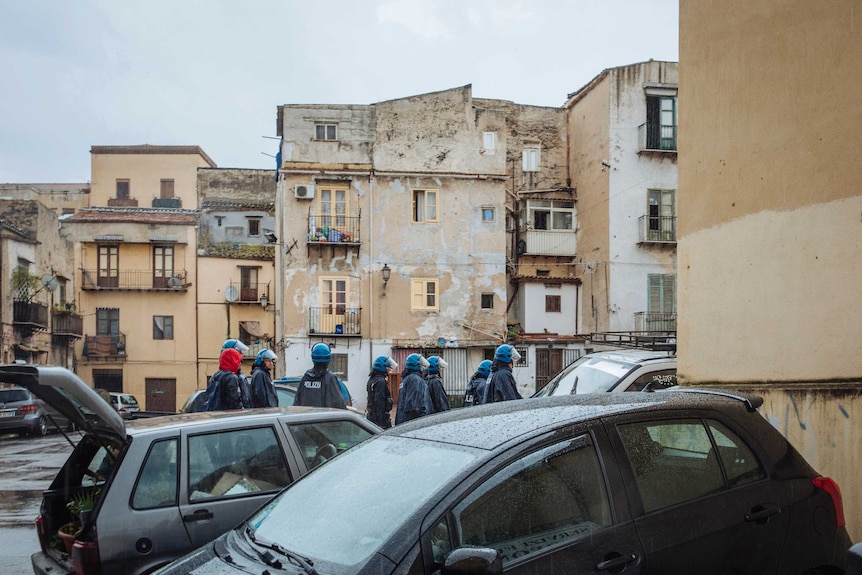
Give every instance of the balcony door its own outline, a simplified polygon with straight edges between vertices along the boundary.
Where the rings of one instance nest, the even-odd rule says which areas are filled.
[[[648,191],[648,239],[651,241],[675,241],[675,211],[674,190],[658,190],[654,189]]]
[[[100,245],[98,248],[98,287],[116,288],[119,287],[119,266],[118,262],[119,252],[119,245]]]
[[[648,274],[648,307],[645,327],[647,331],[676,331],[675,310],[675,282],[676,278],[674,274]]]
[[[248,302],[258,301],[259,297],[258,290],[258,267],[251,267],[245,266],[240,268],[241,279],[240,288],[240,296],[239,301]]]
[[[167,280],[174,275],[174,246],[153,246],[153,288],[160,288],[168,287]]]
[[[318,214],[320,227],[326,227],[330,230],[336,230],[340,233],[347,232],[347,223],[346,218],[348,211],[348,189],[345,187],[338,187],[323,185],[319,185],[319,192]],[[333,236],[327,241],[341,241]]]
[[[321,305],[320,324],[319,328],[321,333],[339,333],[338,326],[341,326],[342,332],[345,319],[347,295],[349,286],[348,279],[344,278],[321,278],[320,283],[320,295]]]

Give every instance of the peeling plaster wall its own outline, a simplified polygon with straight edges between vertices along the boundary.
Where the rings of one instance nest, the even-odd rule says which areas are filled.
[[[365,105],[319,105],[283,105],[280,116],[282,120],[279,132],[285,139],[283,146],[283,162],[298,161],[311,163],[334,164],[369,163],[374,145],[375,123],[374,107]],[[337,128],[337,141],[315,140],[315,128],[316,124],[335,124]]]

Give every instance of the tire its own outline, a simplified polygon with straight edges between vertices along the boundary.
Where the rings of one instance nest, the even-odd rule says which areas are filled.
[[[38,437],[42,437],[46,435],[48,430],[48,424],[47,420],[44,416],[40,416],[37,423],[37,426],[32,430],[31,435]]]

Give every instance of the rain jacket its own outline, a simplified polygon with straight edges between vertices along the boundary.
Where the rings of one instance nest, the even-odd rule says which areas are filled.
[[[450,409],[449,399],[443,386],[442,379],[439,373],[428,373],[426,381],[431,401],[431,408],[430,414],[446,411]]]
[[[367,396],[367,419],[384,429],[392,427],[390,413],[393,406],[393,402],[389,391],[387,374],[372,369],[366,386]]]
[[[211,377],[207,392],[208,397],[217,394],[221,401],[208,402],[206,409],[210,411],[219,409],[228,410],[243,409],[241,393],[242,384],[238,374],[242,360],[242,354],[235,349],[226,349],[221,352],[219,363],[219,370]]]
[[[256,364],[253,369],[250,386],[251,388],[251,407],[276,407],[278,403],[277,395],[270,375],[270,370],[262,364]]]
[[[419,371],[405,369],[402,373],[402,380],[399,395],[395,423],[397,425],[404,422],[419,418],[432,413],[431,400],[427,384]]]
[[[323,407],[347,409],[337,377],[328,370],[328,364],[316,364],[313,368],[305,372],[298,386],[293,405],[300,406]]]
[[[484,403],[489,403],[519,399],[523,399],[517,390],[517,386],[510,367],[506,364],[495,361],[491,368],[491,374],[489,378],[484,398]]]
[[[468,407],[482,404],[483,395],[487,384],[488,378],[489,377],[474,373],[467,385],[464,398],[464,407]]]

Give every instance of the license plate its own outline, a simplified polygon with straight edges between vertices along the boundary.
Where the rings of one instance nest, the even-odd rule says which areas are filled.
[[[0,417],[10,417],[15,416],[17,410],[13,409],[3,409],[5,410],[0,410]]]

